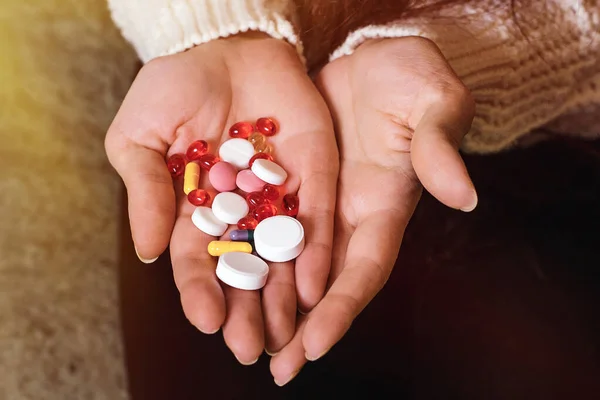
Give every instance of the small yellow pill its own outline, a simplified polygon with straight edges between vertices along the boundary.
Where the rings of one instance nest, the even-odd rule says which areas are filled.
[[[183,190],[186,195],[192,191],[198,188],[199,181],[200,175],[200,165],[194,162],[190,162],[185,166],[184,181]]]
[[[222,241],[213,241],[208,244],[208,253],[212,256],[220,256],[225,253],[234,252],[252,253],[253,249],[251,244],[246,242]]]
[[[258,146],[257,144],[255,147],[255,151],[258,153],[262,153],[271,154],[272,152],[272,147],[266,142]]]
[[[265,136],[258,132],[255,132],[248,137],[248,141],[256,148],[257,147],[263,146],[267,140]]]

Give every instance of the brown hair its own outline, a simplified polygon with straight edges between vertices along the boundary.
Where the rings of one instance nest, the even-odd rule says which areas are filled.
[[[349,33],[363,26],[371,24],[385,24],[404,17],[410,17],[447,4],[456,3],[462,0],[440,0],[436,1],[418,0],[295,0],[299,21],[302,39],[305,45],[305,54],[310,67],[323,65],[327,60],[328,54],[342,43]]]

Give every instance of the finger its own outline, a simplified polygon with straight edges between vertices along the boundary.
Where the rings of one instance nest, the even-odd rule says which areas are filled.
[[[311,310],[322,298],[324,294],[331,263],[331,259],[333,235],[333,222],[335,205],[337,173],[332,167],[333,170],[314,173],[303,182],[298,193],[300,201],[298,219],[304,227],[306,241],[304,250],[296,261],[295,275],[299,309],[305,313]]]
[[[225,294],[227,311],[227,317],[223,326],[223,336],[227,345],[241,364],[246,365],[251,365],[255,363],[263,352],[264,346],[264,338],[263,321],[260,300],[260,291],[248,291],[233,288],[224,284],[223,289]]]
[[[404,212],[397,210],[382,211],[370,215],[360,222],[349,243],[344,268],[323,299],[312,312],[305,328],[303,339],[307,359],[313,361],[325,354],[336,342],[340,340],[356,317],[380,290],[386,282],[396,260],[405,227],[417,201],[410,209]]]
[[[283,386],[291,381],[299,372],[306,363],[305,352],[302,342],[302,339],[307,319],[307,317],[301,316],[299,319],[297,328],[294,336],[290,342],[276,355],[271,359],[270,366],[271,374],[273,375],[275,382],[279,386]]]
[[[415,128],[411,146],[411,157],[413,166],[419,179],[427,190],[435,197],[447,206],[465,211],[471,211],[477,206],[477,195],[464,163],[458,151],[462,139],[469,129],[473,118],[474,107],[467,92],[459,92],[444,97],[428,108]]]
[[[339,210],[336,214],[334,229],[334,236],[332,256],[332,262],[331,269],[328,280],[328,287],[331,287],[342,271],[345,264],[348,246],[354,229],[345,219],[342,213]]]
[[[295,331],[295,319],[297,307],[295,286],[294,279],[294,267],[293,263],[271,263],[268,280],[262,292],[262,308],[264,320],[265,332],[265,350],[270,355],[277,354],[292,338]]]
[[[109,133],[106,140],[106,151],[111,163],[123,180],[127,190],[129,216],[133,240],[139,259],[147,264],[153,262],[168,246],[175,219],[175,196],[172,179],[167,169],[163,155],[156,151],[139,145],[125,139],[120,135]]]
[[[179,215],[173,232],[170,249],[175,283],[180,293],[183,310],[189,321],[203,333],[215,333],[224,324],[226,309],[224,294],[215,274],[216,262],[207,252],[208,243],[215,239],[197,229],[190,220],[194,207],[188,203],[186,198],[182,197],[179,201]]]

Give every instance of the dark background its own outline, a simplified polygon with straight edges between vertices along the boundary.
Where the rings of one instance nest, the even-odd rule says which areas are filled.
[[[133,400],[176,399],[540,399],[599,399],[600,391],[600,142],[557,140],[529,148],[488,156],[465,157],[480,197],[479,207],[471,214],[450,210],[425,194],[408,229],[395,270],[385,288],[364,311],[341,342],[321,360],[307,365],[296,379],[282,389],[275,386],[268,370],[269,357],[264,355],[255,366],[241,367],[226,347],[220,334],[205,336],[194,329],[183,316],[166,255],[150,267],[137,261],[130,238],[127,217],[123,215],[121,284],[122,314],[130,389]]]

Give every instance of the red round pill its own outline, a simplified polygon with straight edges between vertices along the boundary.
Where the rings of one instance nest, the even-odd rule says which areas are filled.
[[[283,197],[282,204],[283,210],[285,214],[291,217],[296,217],[298,213],[299,205],[299,197],[293,194],[287,194]]]
[[[210,201],[211,197],[209,193],[206,190],[202,189],[196,189],[191,191],[188,195],[188,200],[192,205],[197,206],[201,206],[205,205]]]
[[[191,143],[186,152],[186,156],[189,161],[194,161],[199,159],[203,155],[207,153],[208,149],[208,143],[203,140],[198,140]]]
[[[239,138],[246,139],[254,132],[254,128],[252,124],[248,122],[238,122],[230,127],[229,132],[230,137],[235,138]]]
[[[279,190],[276,186],[269,184],[265,184],[262,190],[263,195],[267,200],[274,201],[278,199],[280,194]]]
[[[238,221],[237,226],[239,230],[254,230],[259,222],[256,219],[251,216],[247,216],[242,218]]]
[[[173,154],[167,161],[167,167],[171,175],[174,179],[178,177],[183,174],[186,165],[186,161],[185,157],[181,154]]]
[[[276,134],[277,132],[277,126],[275,122],[270,118],[260,118],[256,121],[256,125],[257,131],[261,133],[266,136],[272,136]]]
[[[250,192],[246,197],[247,202],[251,210],[259,206],[264,204],[268,204],[269,202],[264,196],[262,192]]]
[[[272,217],[276,215],[278,211],[276,206],[272,204],[262,204],[254,209],[252,212],[252,216],[259,222],[260,222],[265,219],[268,218]]]
[[[219,158],[212,154],[208,153],[203,155],[198,158],[198,162],[202,169],[209,171],[212,167],[215,164],[220,161]]]
[[[265,159],[271,161],[273,161],[273,157],[270,154],[262,152],[259,152],[252,156],[250,160],[249,161],[249,167],[253,167],[252,166],[255,160],[260,159]]]

